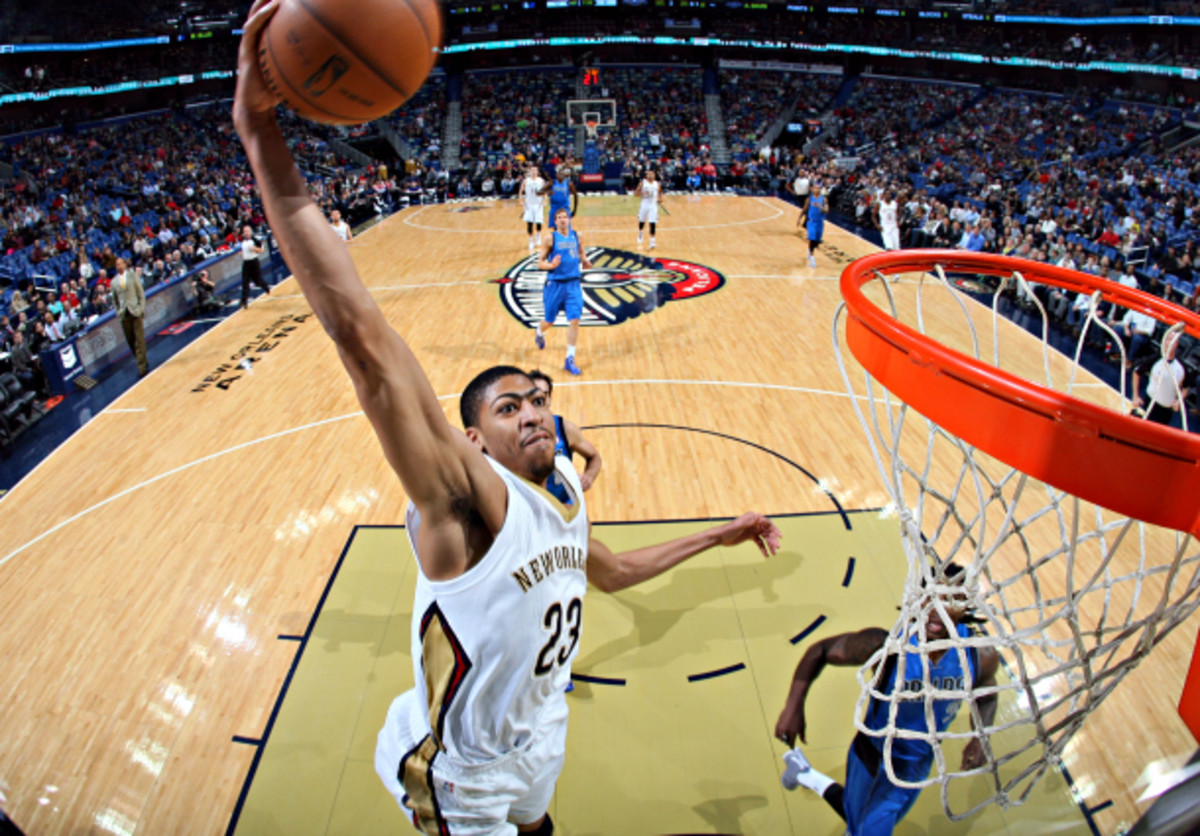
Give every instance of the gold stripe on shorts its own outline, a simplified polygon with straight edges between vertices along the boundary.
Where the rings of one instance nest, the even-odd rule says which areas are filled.
[[[432,736],[427,735],[401,761],[397,776],[406,793],[404,804],[413,814],[414,824],[420,832],[429,836],[447,836],[450,832],[441,814],[434,791],[432,766],[439,749]]]

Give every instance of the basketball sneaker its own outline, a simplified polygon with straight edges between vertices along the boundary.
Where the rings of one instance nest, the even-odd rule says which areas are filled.
[[[811,765],[798,747],[782,755],[785,766],[785,770],[781,778],[781,783],[786,790],[794,790],[803,784],[802,775],[811,771]]]
[[[810,255],[809,259],[809,263],[810,267],[815,269],[817,266],[817,262],[814,256]]]
[[[655,239],[651,236],[649,244],[649,249],[655,249],[656,247],[656,243]]]
[[[545,339],[543,335],[535,331],[535,342],[539,350],[544,349],[546,344]]]
[[[577,365],[573,357],[567,357],[563,368],[573,375],[581,375],[581,371]]]

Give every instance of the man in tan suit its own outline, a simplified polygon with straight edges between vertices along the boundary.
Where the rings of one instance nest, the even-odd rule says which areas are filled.
[[[139,376],[144,376],[148,371],[143,323],[146,302],[144,290],[140,279],[133,270],[129,269],[124,259],[118,258],[116,262],[116,274],[111,283],[114,300],[114,308],[121,322],[126,339],[137,360]]]

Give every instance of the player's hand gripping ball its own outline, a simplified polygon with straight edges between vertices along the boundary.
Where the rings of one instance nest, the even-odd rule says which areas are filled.
[[[263,31],[258,45],[258,61],[266,86],[302,117],[326,124],[361,124],[387,115],[415,95],[434,65],[442,35],[442,21],[436,0],[282,0]]]

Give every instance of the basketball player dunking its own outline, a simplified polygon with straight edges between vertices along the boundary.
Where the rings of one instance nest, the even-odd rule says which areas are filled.
[[[459,403],[466,432],[451,427],[415,354],[390,325],[359,277],[349,253],[311,199],[275,118],[276,98],[266,89],[255,57],[259,35],[278,3],[257,0],[245,25],[239,52],[234,119],[279,244],[306,298],[335,345],[386,456],[408,494],[407,531],[418,565],[412,627],[413,688],[392,702],[376,750],[376,771],[411,820],[423,833],[551,834],[554,830],[547,811],[565,755],[567,708],[565,691],[579,646],[583,599],[589,583],[609,592],[652,578],[710,547],[754,541],[765,556],[779,548],[779,531],[767,518],[755,513],[677,540],[617,555],[590,535],[582,487],[573,467],[556,467],[552,418],[545,398],[523,370],[501,365],[482,372],[466,388]],[[557,472],[576,502],[567,508],[544,491],[547,478]]]
[[[523,217],[529,237],[528,248],[531,252],[536,250],[538,241],[542,234],[543,224],[544,196],[549,190],[549,186],[540,175],[535,165],[530,165],[526,171],[526,175],[521,187],[521,192],[524,204]]]
[[[656,248],[656,230],[659,206],[662,202],[662,189],[655,172],[648,169],[643,178],[635,190],[635,194],[642,196],[638,214],[638,233],[637,244],[642,245],[644,228],[649,222],[650,231],[649,246],[650,250]]]

